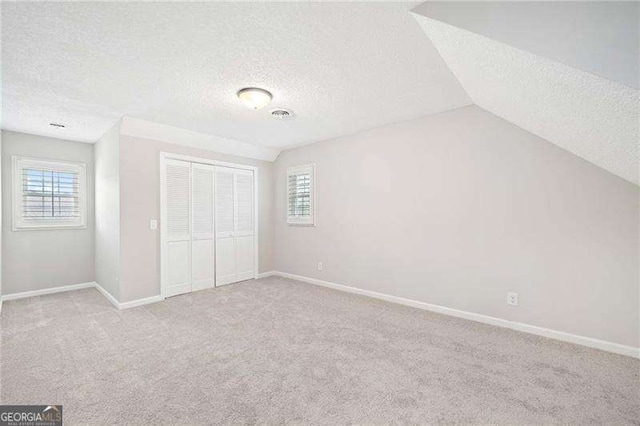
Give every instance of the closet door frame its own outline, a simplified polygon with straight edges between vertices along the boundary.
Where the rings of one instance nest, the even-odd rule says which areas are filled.
[[[166,166],[167,160],[178,160],[215,166],[219,166],[251,171],[253,172],[254,186],[254,272],[253,279],[258,278],[259,253],[258,202],[259,197],[258,174],[258,167],[227,162],[167,152],[160,152],[160,216],[159,220],[160,224],[160,262],[161,284],[161,297],[166,298],[166,291],[167,281],[165,264],[167,232],[166,227],[167,208],[166,203]],[[214,236],[216,231],[214,221]]]

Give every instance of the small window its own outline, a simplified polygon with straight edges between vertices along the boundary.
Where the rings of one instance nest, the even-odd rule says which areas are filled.
[[[86,168],[85,164],[44,160],[20,157],[12,157],[13,163],[13,230],[53,228],[86,228]]]
[[[309,165],[290,167],[287,170],[287,192],[288,196],[287,215],[287,220],[288,224],[299,225],[315,225],[315,165]]]

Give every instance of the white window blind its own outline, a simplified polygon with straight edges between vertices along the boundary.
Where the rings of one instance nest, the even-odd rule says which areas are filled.
[[[287,168],[287,222],[290,224],[311,225],[315,225],[315,164],[291,167]]]
[[[34,228],[78,227],[84,227],[86,214],[85,185],[85,164],[66,163],[18,157],[13,157],[13,171],[14,175],[13,188],[13,224],[15,230]]]

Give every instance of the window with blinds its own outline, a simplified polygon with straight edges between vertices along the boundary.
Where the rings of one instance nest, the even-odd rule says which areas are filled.
[[[14,180],[13,185],[13,224],[15,230],[39,228],[74,227],[84,227],[86,214],[85,209],[85,164],[67,163],[17,157],[13,157]]]
[[[315,225],[315,164],[291,167],[287,168],[287,221],[289,224],[310,225]]]

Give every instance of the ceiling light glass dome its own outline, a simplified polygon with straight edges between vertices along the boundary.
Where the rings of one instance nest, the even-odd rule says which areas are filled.
[[[237,92],[238,98],[248,107],[255,110],[262,108],[269,104],[272,98],[272,94],[266,90],[258,88],[244,88]]]

